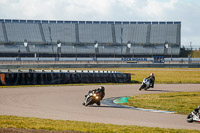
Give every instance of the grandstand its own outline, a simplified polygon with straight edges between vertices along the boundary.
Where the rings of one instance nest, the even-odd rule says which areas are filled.
[[[181,38],[181,22],[147,22],[111,21],[64,21],[42,20],[22,20],[0,19],[0,57],[10,57],[8,56],[16,57],[18,56],[23,57],[34,57],[38,56],[43,57],[76,57],[137,57],[149,57],[162,55],[163,56],[179,56],[180,52]]]

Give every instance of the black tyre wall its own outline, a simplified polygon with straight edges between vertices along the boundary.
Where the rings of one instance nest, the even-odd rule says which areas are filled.
[[[5,73],[0,73],[2,75],[6,78],[0,78],[0,85],[37,85],[56,84],[61,84],[80,83],[127,83],[131,81],[131,76],[130,74],[118,73],[82,73],[56,72],[25,72],[9,72]]]

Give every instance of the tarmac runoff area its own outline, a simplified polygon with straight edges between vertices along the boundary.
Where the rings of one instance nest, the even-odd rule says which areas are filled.
[[[162,93],[183,91],[187,92],[192,91],[200,91],[200,84],[156,84],[154,88],[147,91],[139,91],[140,84],[135,85],[105,85],[106,91],[105,100],[103,100],[101,106],[97,106],[95,105],[87,107],[83,106],[82,103],[84,99],[85,94],[90,90],[94,89],[98,87],[97,85],[85,86],[65,86],[33,87],[11,88],[0,88],[0,115],[11,115],[27,117],[32,117],[52,119],[59,120],[67,120],[84,121],[91,122],[108,123],[120,125],[135,125],[153,127],[169,128],[182,129],[193,129],[200,130],[200,123],[187,123],[186,119],[187,115],[183,115],[172,113],[168,113],[154,112],[137,109],[132,109],[121,107],[117,107],[104,102],[104,101],[114,98],[130,96],[144,94]]]

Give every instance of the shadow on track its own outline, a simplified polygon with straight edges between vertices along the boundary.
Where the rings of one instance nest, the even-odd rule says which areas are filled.
[[[104,105],[98,106],[94,105],[90,105],[87,107],[91,107],[102,108],[126,108],[123,106],[108,106],[110,105],[106,106]]]
[[[166,90],[155,90],[149,89],[151,90],[145,90],[148,91],[154,91],[157,92],[155,91],[162,92],[180,92],[178,91]]]

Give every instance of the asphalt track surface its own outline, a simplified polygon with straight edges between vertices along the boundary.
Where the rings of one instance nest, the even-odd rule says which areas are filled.
[[[108,105],[103,105],[103,104],[99,107],[95,105],[94,106],[86,107],[82,105],[85,93],[86,95],[89,90],[99,87],[95,85],[89,86],[66,86],[34,87],[12,88],[0,88],[0,115],[11,115],[29,117],[45,118],[59,120],[67,120],[84,121],[91,122],[108,123],[122,125],[135,125],[153,127],[169,128],[182,129],[193,129],[200,130],[200,123],[187,123],[186,120],[187,115],[173,114],[161,113],[149,112],[145,111],[122,108],[113,107]],[[105,98],[117,97],[137,95],[143,94],[162,93],[169,92],[186,91],[200,91],[200,84],[159,84],[154,86],[156,87],[147,91],[139,91],[138,89],[140,85],[105,85],[106,91]]]

